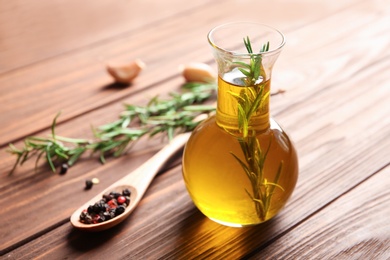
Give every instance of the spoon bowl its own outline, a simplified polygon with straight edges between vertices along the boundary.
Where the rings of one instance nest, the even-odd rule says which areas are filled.
[[[71,225],[76,228],[82,230],[95,232],[96,231],[102,231],[108,229],[117,225],[127,218],[132,212],[138,204],[152,181],[161,168],[171,156],[184,147],[191,133],[184,133],[178,135],[170,141],[167,145],[134,171],[125,176],[85,203],[72,214],[70,218]],[[112,191],[120,192],[126,188],[130,190],[130,202],[123,213],[109,220],[100,223],[92,224],[85,224],[80,221],[80,216],[81,212],[101,199],[104,194],[108,194]]]

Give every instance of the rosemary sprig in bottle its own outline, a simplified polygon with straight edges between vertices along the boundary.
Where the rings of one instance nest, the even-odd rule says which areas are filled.
[[[245,85],[247,86],[251,86],[255,85],[259,83],[264,79],[266,78],[265,72],[262,63],[262,59],[261,55],[258,55],[254,54],[251,43],[250,39],[247,35],[247,37],[243,39],[246,48],[248,52],[251,56],[249,64],[242,62],[236,62],[236,64],[240,65],[243,67],[238,69],[247,77],[242,79]],[[260,49],[260,53],[265,52],[269,50],[269,42],[265,43],[267,44],[263,44],[262,48]]]
[[[51,130],[51,135],[48,137],[29,136],[24,141],[24,147],[20,149],[16,148],[13,144],[9,144],[9,148],[8,152],[16,156],[16,161],[10,173],[11,175],[19,164],[21,165],[29,159],[36,157],[35,162],[36,169],[41,158],[44,157],[54,173],[58,165],[65,163],[70,166],[74,165],[79,159],[84,154],[88,151],[92,154],[99,153],[100,161],[104,163],[107,155],[119,156],[129,149],[138,140],[144,135],[153,136],[159,133],[166,134],[170,140],[177,133],[191,131],[201,122],[192,120],[201,113],[208,113],[215,110],[214,106],[210,106],[201,104],[212,96],[216,88],[216,83],[192,83],[183,84],[183,93],[171,93],[169,99],[161,99],[157,97],[152,98],[146,106],[129,105],[125,105],[125,109],[120,115],[118,120],[98,127],[94,130],[95,140],[79,139],[60,136],[56,134],[56,121],[60,114],[59,112],[52,121]]]
[[[283,166],[283,161],[280,162],[278,169],[273,182],[268,181],[264,175],[264,168],[266,159],[271,146],[271,138],[266,149],[262,149],[261,145],[256,136],[256,130],[250,129],[250,125],[252,117],[256,112],[264,113],[270,94],[269,89],[266,89],[266,74],[262,62],[262,56],[258,54],[254,54],[249,37],[243,39],[250,58],[249,64],[242,62],[235,62],[241,67],[237,68],[246,76],[241,79],[245,86],[239,94],[229,93],[238,100],[238,126],[241,136],[237,137],[239,143],[245,159],[243,160],[236,155],[231,153],[241,166],[250,181],[252,188],[252,192],[245,190],[254,203],[258,217],[263,221],[267,219],[267,214],[270,208],[272,196],[276,187],[283,191],[284,189],[278,183]],[[260,53],[265,52],[269,50],[269,41],[261,47]]]

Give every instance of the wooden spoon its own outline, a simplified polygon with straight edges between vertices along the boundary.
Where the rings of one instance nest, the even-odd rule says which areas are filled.
[[[160,169],[172,155],[182,148],[183,148],[191,133],[183,133],[172,139],[171,142],[138,168],[113,184],[77,209],[72,215],[70,219],[72,225],[78,229],[88,231],[100,231],[108,229],[120,223],[128,217],[140,201],[148,187]],[[82,211],[102,199],[103,194],[108,194],[112,191],[120,192],[127,187],[131,192],[130,199],[130,203],[126,208],[125,212],[107,221],[95,224],[85,224],[80,222],[79,218]]]

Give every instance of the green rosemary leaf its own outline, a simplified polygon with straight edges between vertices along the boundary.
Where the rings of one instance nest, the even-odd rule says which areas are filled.
[[[245,190],[249,197],[253,200],[255,200],[251,193],[246,189]]]
[[[237,61],[233,63],[241,66],[247,69],[251,69],[251,66],[248,64],[243,62]]]
[[[244,137],[246,137],[248,134],[248,122],[245,111],[242,108],[242,106],[238,106],[238,121],[239,127]]]
[[[55,172],[55,168],[52,160],[50,148],[52,148],[48,145],[45,150],[47,151],[45,151],[46,153],[46,158],[48,162],[50,167],[51,167],[52,171]]]
[[[150,136],[152,137],[159,133],[166,131],[166,127],[158,126],[154,127],[149,133]]]
[[[55,129],[57,118],[60,116],[61,112],[59,112],[59,114],[58,112],[56,116],[55,116],[53,121],[51,127],[52,138],[55,139]]]
[[[246,48],[248,52],[249,53],[253,53],[253,52],[250,39],[249,40],[249,36],[248,35],[245,39],[244,37],[244,43]]]
[[[259,204],[263,210],[264,211],[268,211],[265,209],[264,202],[262,200],[251,197],[253,198],[253,201],[258,202],[256,203],[260,203]]]
[[[40,159],[45,152],[43,149],[38,155],[35,162],[35,168],[34,166],[35,170],[37,170],[39,161],[40,161]]]
[[[21,157],[21,151],[16,148],[13,144],[9,144],[10,148],[11,149],[6,151],[12,154],[16,155],[16,159],[14,165],[13,164],[11,171],[7,174],[10,175],[14,172],[20,161]]]
[[[34,136],[30,136],[32,137],[28,137],[24,140],[27,142],[34,141],[45,143],[51,142],[53,141],[47,138],[38,137]]]
[[[62,148],[58,147],[54,149],[54,153],[59,157],[64,159],[68,159],[68,156],[63,152]]]
[[[169,113],[161,116],[152,116],[148,118],[147,123],[150,124],[155,125],[160,124],[163,122],[164,122],[168,123],[173,121],[178,120],[182,117],[180,114]]]
[[[242,151],[243,151],[244,155],[245,158],[249,158],[250,155],[248,143],[246,140],[246,138],[238,138],[239,143]]]
[[[104,145],[105,146],[101,148],[100,151],[104,153],[104,152],[108,152],[113,149],[120,145],[122,143],[119,141],[109,141]]]
[[[270,91],[266,92],[263,96],[262,94],[262,98],[260,103],[261,109],[260,107],[261,111],[263,111],[264,112],[268,106],[267,107],[266,99],[267,101],[270,95]]]
[[[242,96],[231,91],[228,91],[229,95],[230,94],[238,100],[238,102],[242,101],[245,102],[245,100]]]
[[[56,136],[56,138],[58,141],[69,142],[67,143],[81,144],[85,144],[90,142],[89,140],[85,139],[76,138],[72,138],[60,136]]]
[[[247,97],[247,99],[245,100],[249,101],[251,102],[245,102],[247,103],[251,103],[253,99],[254,100],[258,95],[258,94],[254,88],[250,87],[245,89],[248,91],[245,93]],[[249,107],[252,105],[248,104],[248,108]]]
[[[104,141],[112,139],[118,136],[119,134],[120,136],[120,132],[117,128],[110,131],[111,132],[106,132],[98,133],[98,136],[97,136],[100,140]]]
[[[168,127],[167,132],[169,140],[172,140],[174,137],[174,128],[172,127]]]
[[[152,98],[151,99],[148,103],[147,105],[148,107],[154,104],[158,103],[158,96],[156,96]],[[137,107],[134,106],[130,106],[133,107],[134,109]]]
[[[9,146],[8,152],[15,154],[19,154],[23,152],[22,150],[18,149],[11,143],[7,145]]]
[[[260,105],[262,98],[262,96],[260,95],[258,95],[251,105],[249,110],[246,114],[247,119],[248,118],[251,118],[252,114],[257,111]]]
[[[77,147],[69,152],[70,156],[71,155],[67,163],[69,166],[75,165],[74,164],[81,156],[86,150],[86,147]]]
[[[258,58],[254,58],[253,68],[252,72],[253,70],[253,81],[255,82],[259,79],[260,75],[261,67],[262,60],[261,57],[256,57]]]
[[[103,152],[101,152],[100,156],[100,160],[102,164],[105,164],[106,162],[106,160]]]
[[[107,131],[111,129],[115,128],[121,125],[122,124],[122,120],[117,120],[111,123],[100,126],[97,128],[101,131]]]
[[[131,118],[129,117],[125,117],[121,125],[122,128],[124,128],[128,127],[131,121]]]
[[[277,187],[281,189],[283,192],[284,190],[284,188],[280,185],[279,184],[265,181],[265,182],[264,186],[268,186]],[[272,192],[270,191],[268,195],[269,195],[269,196],[273,194],[273,190]]]
[[[246,77],[250,77],[251,79],[252,75],[250,71],[246,71],[246,70],[242,68],[238,68],[240,72],[246,76]]]
[[[264,155],[261,157],[262,166],[262,168],[267,157],[270,150],[271,146],[272,137],[270,136],[268,145],[266,151],[264,153],[260,153]]]
[[[197,82],[188,82],[182,86],[182,88],[188,91],[190,91],[196,94],[207,94],[211,95],[212,92],[216,90],[217,90],[217,86],[216,82],[203,83]]]
[[[260,51],[261,52],[265,52],[269,50],[270,42],[269,44],[269,40],[265,45],[264,43]]]
[[[196,112],[211,112],[215,110],[215,106],[209,105],[190,105],[183,107],[184,112],[185,111]]]
[[[129,143],[133,141],[134,140],[128,139],[126,140],[125,140],[118,146],[116,151],[115,151],[113,155],[115,156],[113,157],[118,157],[124,153],[126,148],[129,144]]]
[[[253,179],[253,174],[252,176],[251,171],[247,166],[238,156],[231,152],[230,152],[233,157],[237,160],[244,170],[247,175],[249,179]]]
[[[277,185],[278,181],[279,183],[280,174],[281,174],[284,163],[284,161],[281,161],[278,168],[277,173],[275,177],[274,182],[273,182],[275,185],[276,186],[282,189],[282,191],[284,191],[283,187],[282,187],[279,185]]]
[[[145,129],[135,129],[125,128],[121,128],[120,130],[119,128],[119,133],[124,135],[131,136],[135,136],[139,137],[147,133],[148,131]]]
[[[250,71],[252,83],[254,80],[254,75],[255,71],[259,68],[257,67],[256,66],[256,57],[252,55],[251,54],[250,65]]]
[[[29,157],[30,150],[29,152],[29,150],[25,150],[24,153],[21,154],[21,159],[20,157],[21,161],[20,159],[20,165],[22,165]]]
[[[103,140],[109,140],[115,137],[122,135],[127,135],[131,136],[135,135],[138,136],[143,134],[147,131],[141,129],[137,129],[121,128],[117,128],[113,129],[109,132],[98,133],[98,137]]]

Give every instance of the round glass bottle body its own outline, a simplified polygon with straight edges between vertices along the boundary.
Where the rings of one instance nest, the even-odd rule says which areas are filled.
[[[268,106],[268,97],[262,110],[253,116],[248,130],[248,134],[244,137],[237,124],[237,102],[232,93],[242,93],[247,87],[236,85],[219,78],[218,105],[217,114],[202,122],[193,132],[185,148],[183,159],[183,176],[188,191],[194,203],[204,215],[219,223],[230,226],[245,226],[259,224],[275,216],[283,207],[294,190],[298,175],[298,163],[296,151],[288,136],[274,120],[269,118]],[[269,82],[262,83],[266,94],[269,89]]]

